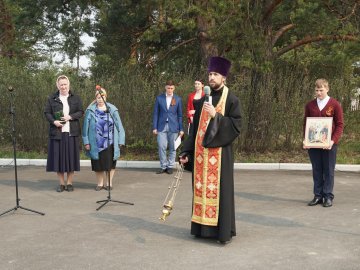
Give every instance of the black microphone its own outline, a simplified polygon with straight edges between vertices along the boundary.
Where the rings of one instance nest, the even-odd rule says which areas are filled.
[[[211,90],[209,86],[205,86],[204,88],[205,98],[205,102],[210,102],[210,96]]]

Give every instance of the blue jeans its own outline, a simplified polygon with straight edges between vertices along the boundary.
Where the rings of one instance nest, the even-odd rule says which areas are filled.
[[[166,124],[164,130],[160,132],[158,132],[157,136],[157,140],[159,152],[160,164],[161,169],[172,168],[174,167],[175,163],[176,151],[174,148],[174,143],[179,133],[175,132],[170,132],[169,129],[168,124]],[[166,151],[168,147],[169,145],[169,155],[167,159],[167,155]]]

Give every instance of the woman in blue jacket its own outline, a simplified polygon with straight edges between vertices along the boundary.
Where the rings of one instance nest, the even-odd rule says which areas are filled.
[[[96,191],[100,191],[102,189],[112,189],[112,180],[115,172],[116,162],[120,155],[120,146],[125,144],[125,132],[117,108],[113,105],[106,101],[107,94],[105,89],[98,87],[95,93],[96,100],[90,104],[86,110],[82,133],[82,137],[86,152],[86,155],[91,158],[92,170],[95,171],[97,182]],[[108,173],[110,173],[110,177],[108,177]]]

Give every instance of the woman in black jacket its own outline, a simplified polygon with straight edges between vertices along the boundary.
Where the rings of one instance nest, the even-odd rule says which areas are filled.
[[[65,190],[69,191],[73,191],[73,179],[74,171],[80,171],[80,148],[79,137],[81,133],[79,120],[83,115],[82,101],[81,101],[80,97],[74,94],[70,90],[70,83],[68,77],[62,75],[57,78],[56,83],[58,91],[48,97],[44,112],[46,117],[50,124],[49,131],[48,154],[46,171],[52,171],[57,173],[59,180],[59,187],[57,188],[57,192],[61,192]],[[67,180],[65,185],[65,179],[64,179],[65,171],[67,174]]]

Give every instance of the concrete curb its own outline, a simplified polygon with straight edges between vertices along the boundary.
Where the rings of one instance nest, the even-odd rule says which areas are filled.
[[[302,170],[304,171],[311,170],[311,163],[235,163],[234,166],[235,170]],[[117,161],[117,168],[150,168],[154,169],[159,168],[159,161]],[[46,166],[46,159],[17,159],[17,166]],[[356,172],[360,172],[360,165],[340,164],[336,164],[336,171]],[[14,164],[13,159],[0,159],[0,166],[9,166]],[[90,160],[81,160],[80,165],[84,167],[90,167],[91,165]]]

